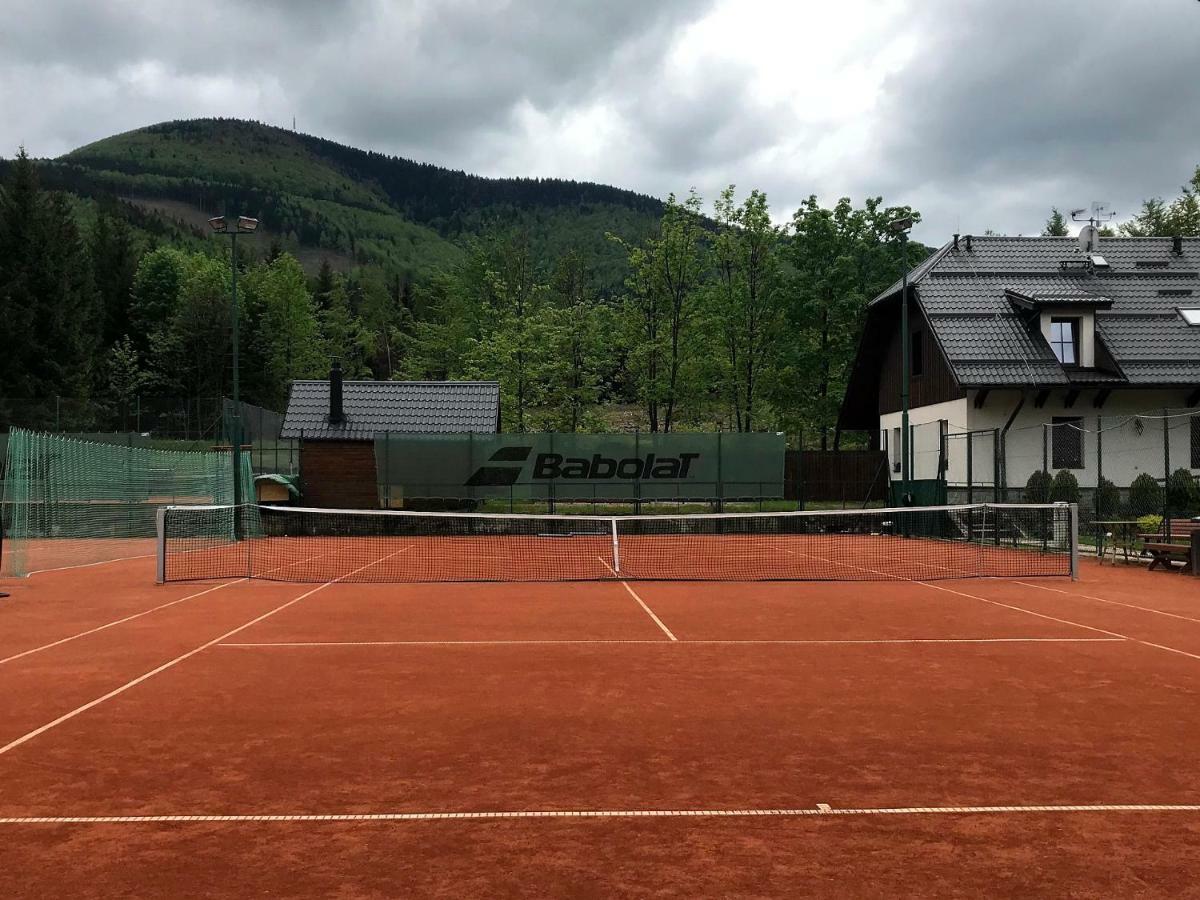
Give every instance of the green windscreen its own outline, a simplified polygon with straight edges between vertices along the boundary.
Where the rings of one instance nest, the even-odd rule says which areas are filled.
[[[17,429],[8,435],[2,508],[4,537],[0,570],[4,575],[23,576],[36,571],[153,555],[157,509],[169,505],[228,504],[234,501],[232,464],[229,453],[168,450],[90,441]],[[253,501],[253,482],[249,458],[241,457],[242,499]]]
[[[454,434],[377,434],[375,448],[381,505],[395,507],[412,498],[566,500],[692,500],[782,498],[786,438],[781,434],[576,434],[542,433],[494,435]]]

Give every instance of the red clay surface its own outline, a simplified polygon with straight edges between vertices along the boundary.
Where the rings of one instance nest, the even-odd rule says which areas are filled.
[[[865,583],[636,583],[576,584],[295,585],[254,582],[152,585],[152,564],[132,561],[0,582],[14,597],[0,602],[0,894],[7,896],[425,896],[1188,896],[1200,879],[1200,579],[1085,562],[1084,578]],[[169,817],[555,812],[613,813],[591,818],[166,822]],[[19,818],[149,816],[150,821],[32,823]],[[622,814],[681,809],[707,815],[643,818]],[[713,812],[781,810],[796,814],[722,817]],[[1041,806],[1085,806],[1091,811],[1036,811]]]

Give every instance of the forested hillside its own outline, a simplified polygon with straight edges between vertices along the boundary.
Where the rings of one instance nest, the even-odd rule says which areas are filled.
[[[231,275],[228,240],[210,235],[204,220],[226,211],[258,217],[263,230],[238,244],[242,394],[248,401],[281,410],[291,379],[321,376],[336,355],[352,378],[496,378],[503,384],[505,427],[513,430],[633,427],[659,432],[684,428],[801,429],[828,441],[865,302],[928,251],[910,244],[906,263],[885,224],[908,210],[870,199],[859,209],[846,199],[827,210],[810,198],[784,228],[776,227],[765,196],[753,190],[739,200],[732,188],[707,206],[695,195],[665,202],[603,185],[540,179],[488,179],[358,150],[276,128],[226,119],[167,123],[102,140],[55,160],[14,159],[0,167],[0,314],[18,338],[0,366],[0,398],[87,398],[95,408],[126,408],[137,399],[218,397],[230,391]]]
[[[278,128],[237,120],[195,120],[164,123],[94,142],[46,165],[45,181],[81,193],[114,193],[147,208],[165,201],[193,206],[199,222],[230,207],[261,219],[283,248],[301,257],[304,249],[315,248],[358,265],[380,264],[417,278],[461,259],[461,241],[499,227],[521,228],[539,256],[577,246],[591,257],[601,279],[620,284],[622,256],[603,237],[610,231],[633,239],[647,232],[663,208],[657,199],[601,185],[551,179],[490,179],[357,149]]]

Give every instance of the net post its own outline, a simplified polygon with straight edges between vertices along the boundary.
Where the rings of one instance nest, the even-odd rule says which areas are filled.
[[[1070,574],[1073,581],[1079,581],[1079,507],[1077,503],[1067,504],[1069,523],[1070,557]]]
[[[618,576],[621,570],[618,529],[618,521],[616,517],[609,519],[611,528],[613,561],[614,571]]]
[[[156,584],[165,584],[165,570],[166,566],[165,549],[165,525],[166,507],[159,507],[156,511]]]

